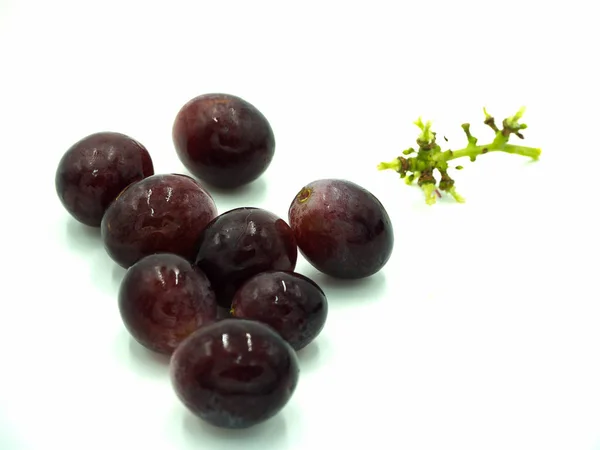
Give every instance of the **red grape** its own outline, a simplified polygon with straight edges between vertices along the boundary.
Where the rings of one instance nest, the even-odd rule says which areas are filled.
[[[297,260],[297,248],[292,231],[287,223],[282,219],[270,212],[259,208],[248,207],[234,209],[220,215],[207,225],[200,236],[196,264],[209,277],[217,295],[217,303],[229,309],[234,292],[249,278],[261,272],[269,270],[280,270],[293,271]]]
[[[371,192],[350,181],[333,179],[325,179],[315,181],[305,186],[296,196],[290,206],[288,215],[300,252],[318,270],[332,277],[346,279],[358,279],[373,275],[383,268],[390,258],[394,243],[394,236],[391,221],[383,205]]]
[[[99,132],[85,137],[74,144],[66,151],[59,162],[55,177],[55,186],[59,199],[67,211],[78,221],[90,226],[99,227],[106,209],[122,190],[132,183],[154,174],[153,164],[150,155],[144,146],[132,138],[123,134],[114,132]]]
[[[232,95],[215,93],[197,96],[186,103],[177,114],[173,127],[173,139],[177,153],[184,165],[194,176],[211,185],[222,188],[236,188],[257,179],[268,167],[273,159],[275,148],[275,139],[271,126],[263,114],[255,107],[243,99]]]
[[[314,340],[324,327],[328,311],[328,306],[325,294],[315,282],[298,273],[279,271],[269,271],[258,274],[246,281],[236,293],[232,302],[233,317],[260,321],[269,325],[277,331],[295,350],[299,350]]]
[[[156,253],[172,253],[177,254],[191,261],[196,256],[198,239],[203,229],[218,213],[212,196],[200,184],[187,175],[171,174],[159,174],[146,178],[127,187],[115,200],[107,210],[102,221],[101,232],[105,247],[109,255],[120,265],[127,268],[145,256]]]
[[[281,411],[293,395],[299,379],[299,366],[294,350],[272,328],[258,322],[239,319],[225,319],[197,330],[185,340],[174,352],[171,361],[171,380],[177,396],[191,412],[212,425],[224,428],[247,428],[265,421]]]
[[[126,327],[130,333],[139,343],[153,351],[170,355],[185,338],[202,326],[216,321],[217,307],[214,292],[207,277],[198,269],[192,266],[190,262],[175,254],[162,253],[146,256],[129,268],[121,284],[118,298],[120,314]]]

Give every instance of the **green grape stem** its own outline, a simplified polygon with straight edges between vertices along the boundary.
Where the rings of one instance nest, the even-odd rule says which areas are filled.
[[[400,156],[389,162],[383,162],[378,165],[378,170],[393,170],[400,174],[400,178],[405,178],[407,184],[412,184],[415,179],[425,194],[425,200],[427,204],[432,205],[436,202],[436,189],[447,192],[459,203],[464,203],[464,198],[457,193],[454,180],[448,174],[449,167],[448,162],[459,158],[468,157],[473,162],[481,155],[496,151],[524,156],[536,160],[541,156],[541,149],[532,147],[510,144],[509,140],[513,134],[520,139],[524,138],[521,131],[527,128],[527,124],[519,123],[525,108],[521,108],[516,114],[503,120],[502,128],[498,128],[493,117],[484,109],[485,118],[484,123],[494,131],[495,137],[491,142],[484,145],[478,145],[478,139],[471,134],[469,123],[462,124],[467,140],[467,145],[463,148],[456,150],[447,150],[443,151],[436,141],[436,133],[431,130],[431,121],[423,122],[421,118],[414,122],[421,131],[417,139],[418,148],[416,152],[412,147],[401,153],[406,156],[416,153],[415,156],[408,157]],[[441,175],[439,186],[434,174],[435,170]],[[463,166],[456,166],[457,171]]]
[[[507,153],[520,155],[537,160],[541,153],[541,149],[537,148],[515,145],[507,143],[501,146],[485,145],[481,145],[470,148],[466,148],[454,151],[453,151],[451,156],[444,159],[446,161],[468,156],[472,159],[480,155],[495,151],[501,151]]]

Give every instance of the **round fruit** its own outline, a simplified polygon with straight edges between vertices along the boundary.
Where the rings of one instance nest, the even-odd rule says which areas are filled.
[[[258,322],[239,319],[225,319],[197,330],[185,340],[174,352],[171,361],[171,380],[177,396],[190,411],[210,424],[224,428],[247,428],[262,422],[274,416],[288,403],[296,388],[299,376],[298,362],[294,350],[272,328]]]
[[[297,248],[292,231],[287,223],[282,219],[270,212],[259,208],[246,207],[231,210],[220,215],[207,225],[200,236],[196,264],[209,277],[217,295],[217,303],[229,309],[234,292],[249,278],[261,272],[272,270],[293,271],[297,260]]]
[[[315,181],[305,186],[296,196],[290,206],[288,216],[299,248],[304,257],[318,270],[332,277],[346,279],[358,279],[372,275],[381,270],[390,258],[394,243],[393,229],[389,216],[380,201],[369,191],[350,181],[334,179],[324,179]]]
[[[130,137],[117,132],[100,132],[85,137],[74,144],[66,151],[59,162],[55,177],[55,186],[59,199],[67,211],[77,220],[84,224],[98,228],[106,209],[122,190],[132,183],[154,174],[153,164],[150,155],[144,146]]]
[[[279,271],[267,271],[259,274],[246,281],[234,296],[232,304],[232,313],[233,317],[259,321],[267,324],[277,331],[295,350],[300,350],[314,340],[322,330],[326,321],[328,310],[327,300],[325,294],[315,282],[298,273]]]
[[[222,188],[235,188],[255,180],[267,169],[273,159],[275,148],[275,139],[271,126],[263,114],[255,107],[243,99],[232,95],[215,93],[197,96],[186,103],[177,114],[173,127],[173,139],[178,156],[184,165],[194,176],[211,185]]]
[[[216,299],[208,278],[198,269],[192,266],[190,262],[175,254],[162,253],[146,256],[129,268],[121,284],[118,297],[119,310],[124,323],[131,335],[142,345],[158,353],[171,354],[180,343],[193,332],[205,325],[216,321],[217,313]]]
[[[115,200],[107,210],[101,224],[101,232],[105,248],[112,259],[125,268],[130,266],[145,256],[156,253],[174,253],[192,261],[196,254],[198,239],[203,229],[217,214],[217,208],[211,195],[190,176],[176,174],[159,174],[146,178],[127,187]]]

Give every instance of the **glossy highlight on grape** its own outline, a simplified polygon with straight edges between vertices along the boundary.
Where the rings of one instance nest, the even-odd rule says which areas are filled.
[[[284,408],[295,392],[299,377],[299,369],[297,357],[291,346],[273,329],[259,322],[240,319],[227,319],[202,328],[190,335],[174,352],[171,361],[171,381],[177,396],[192,413],[214,426],[233,429],[247,428],[268,420]]]
[[[332,277],[343,279],[358,279],[370,276],[381,270],[389,260],[394,246],[394,233],[389,215],[379,200],[368,190],[350,181],[338,179],[322,179],[307,184],[298,193],[291,203],[288,214],[289,223],[294,232],[298,247],[307,260],[318,270]]]
[[[156,352],[169,355],[188,336],[201,327],[216,321],[217,315],[217,306],[214,292],[206,275],[183,258],[174,254],[160,253],[144,257],[128,269],[120,286],[118,297],[119,310],[124,324],[134,339],[147,348]]]
[[[74,143],[64,154],[60,160],[55,175],[55,188],[60,201],[69,214],[83,224],[94,227],[99,227],[105,211],[122,190],[132,183],[138,181],[154,174],[153,162],[149,153],[143,145],[129,136],[115,132],[99,132],[87,136]]]
[[[297,247],[291,228],[283,219],[266,210],[253,207],[242,207],[225,212],[209,223],[201,233],[195,263],[209,277],[217,295],[217,303],[226,308],[230,308],[233,295],[242,283],[256,274],[269,270],[277,270],[294,271],[297,259]]]
[[[264,115],[254,106],[242,98],[230,94],[214,93],[197,96],[186,103],[179,111],[174,122],[172,133],[177,154],[184,165],[194,176],[212,186],[227,189],[240,187],[255,180],[266,171],[273,159],[275,150],[275,140],[272,128]]]
[[[232,303],[232,313],[233,317],[255,320],[267,324],[277,331],[296,350],[302,349],[315,339],[321,332],[325,324],[328,312],[328,305],[326,296],[322,289],[312,280],[298,273],[279,271],[267,271],[259,274],[246,281],[235,294]]]
[[[113,260],[126,269],[145,256],[156,253],[174,253],[192,261],[196,255],[198,239],[204,228],[217,214],[217,208],[211,195],[196,181],[189,176],[177,174],[159,174],[147,178],[131,185],[122,192],[107,210],[101,225],[101,233],[105,248]]]

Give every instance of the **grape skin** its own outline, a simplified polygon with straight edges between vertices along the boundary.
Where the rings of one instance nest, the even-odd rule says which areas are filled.
[[[215,294],[206,275],[182,257],[174,254],[162,253],[144,257],[128,269],[120,286],[118,297],[119,312],[128,331],[140,344],[155,352],[170,355],[181,342],[193,332],[205,325],[216,321],[217,309]]]
[[[109,207],[102,221],[101,233],[105,248],[113,260],[123,267],[128,268],[143,257],[156,253],[173,253],[192,261],[196,255],[198,239],[203,229],[217,214],[217,208],[211,195],[197,182],[189,176],[177,174],[160,174],[149,177],[126,188]]]
[[[254,106],[242,98],[228,94],[213,93],[197,96],[186,103],[179,111],[174,122],[172,134],[177,155],[187,169],[196,177],[212,186],[227,189],[237,188],[255,180],[267,170],[274,156],[275,148],[275,140],[272,128],[264,115]]]
[[[217,303],[226,308],[230,308],[233,295],[245,280],[259,273],[269,270],[277,270],[294,271],[297,259],[297,247],[292,231],[286,222],[274,214],[263,209],[251,207],[242,207],[225,212],[208,224],[200,236],[196,264],[210,279],[217,295]]]
[[[74,143],[64,154],[59,162],[55,176],[55,188],[60,201],[69,214],[83,224],[94,227],[99,227],[106,210],[119,193],[129,185],[154,174],[153,162],[149,153],[143,145],[127,135],[114,132],[99,132],[87,136]]]
[[[299,369],[297,357],[292,347],[271,328],[258,322],[241,319],[225,319],[197,330],[185,340],[172,354],[170,371],[172,384],[177,396],[192,413],[214,426],[237,429],[251,427],[274,416],[289,402],[297,386],[299,375]]]
[[[375,274],[387,264],[394,246],[394,233],[389,215],[379,200],[368,190],[350,181],[338,179],[321,179],[308,184],[296,195],[289,208],[288,218],[301,253],[316,269],[334,278],[347,279],[361,279]]]
[[[277,331],[296,351],[305,347],[319,335],[325,324],[328,312],[328,305],[325,293],[314,281],[298,273],[279,271],[269,271],[258,274],[246,281],[235,294],[232,304],[232,313],[233,317],[260,321],[267,324]]]

